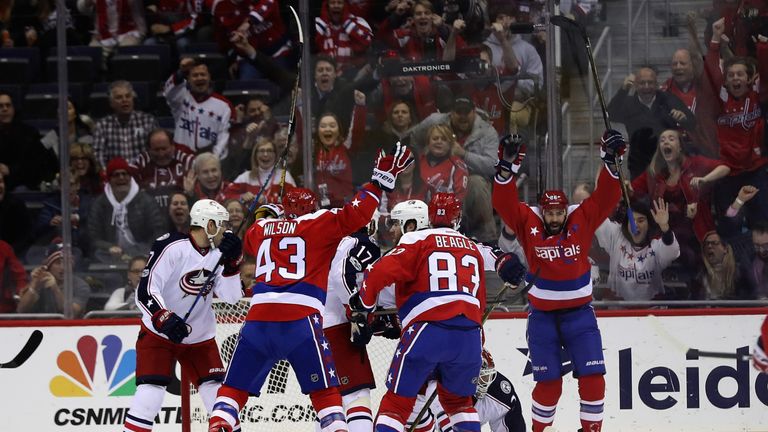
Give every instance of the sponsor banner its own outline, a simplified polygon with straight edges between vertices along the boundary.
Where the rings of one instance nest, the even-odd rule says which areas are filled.
[[[602,331],[606,366],[605,431],[768,431],[768,375],[759,375],[748,362],[732,359],[686,358],[686,348],[749,354],[764,316],[755,315],[717,316],[624,317],[605,317],[598,320]],[[120,429],[134,393],[135,343],[139,325],[62,326],[58,321],[53,327],[0,327],[0,340],[4,341],[0,355],[0,392],[3,402],[4,430],[43,430],[114,431]],[[497,319],[486,324],[486,343],[493,355],[498,369],[511,380],[521,400],[526,421],[530,427],[530,396],[533,385],[527,354],[524,319]],[[312,414],[308,397],[296,393],[296,400],[266,409],[272,395],[264,391],[262,400],[252,399],[248,404],[252,407],[247,416],[262,422],[268,418],[288,426],[292,422],[305,423]],[[568,374],[564,379],[563,393],[558,406],[555,425],[560,431],[576,431],[580,426],[577,382]],[[178,383],[173,383],[166,395],[163,408],[156,419],[155,431],[179,431],[181,419]],[[36,330],[42,330],[43,339],[26,360],[11,364]],[[388,361],[374,358],[375,370],[386,370]],[[570,363],[564,360],[563,371],[570,371]]]

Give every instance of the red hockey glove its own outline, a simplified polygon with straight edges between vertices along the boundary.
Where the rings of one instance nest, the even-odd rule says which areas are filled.
[[[390,192],[394,191],[397,175],[407,168],[414,160],[410,150],[404,145],[398,141],[393,147],[389,154],[385,156],[380,154],[376,161],[376,166],[373,171],[372,182],[376,184],[384,191]]]
[[[152,323],[155,329],[161,333],[165,334],[172,342],[179,343],[190,334],[191,328],[192,327],[187,324],[176,314],[166,309],[161,309],[154,314],[152,318]]]
[[[753,367],[762,373],[768,374],[768,357],[765,352],[762,340],[759,336],[757,344],[754,349],[752,355],[752,359]]]
[[[525,157],[526,153],[526,145],[523,143],[522,136],[518,134],[514,134],[512,135],[507,135],[499,141],[498,152],[498,160],[495,166],[498,172],[505,171],[512,173],[513,175],[517,175]]]

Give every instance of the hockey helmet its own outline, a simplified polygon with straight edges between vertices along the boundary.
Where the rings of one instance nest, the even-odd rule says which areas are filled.
[[[266,219],[283,219],[285,216],[285,212],[283,206],[279,204],[267,203],[269,204],[264,204],[257,208],[254,214],[255,220]]]
[[[483,349],[481,357],[482,357],[482,363],[480,373],[478,379],[477,388],[475,396],[478,399],[482,399],[486,394],[491,384],[496,377],[495,363],[489,351]]]
[[[420,200],[409,200],[398,203],[394,206],[390,213],[390,221],[398,221],[403,232],[408,221],[413,220],[416,224],[416,230],[420,230],[429,227],[429,223],[428,208],[427,204]]]
[[[223,229],[227,229],[229,224],[229,213],[223,205],[211,199],[203,199],[195,202],[190,211],[190,226],[202,227],[212,245],[213,239]],[[212,234],[207,229],[209,221],[213,220],[218,230]]]
[[[283,204],[285,216],[289,218],[296,218],[312,212],[316,211],[317,207],[317,198],[314,192],[305,188],[292,188],[286,192],[283,198]]]
[[[546,190],[542,195],[539,202],[540,207],[542,212],[546,210],[557,209],[568,209],[568,198],[562,190]]]
[[[439,192],[434,194],[429,204],[429,218],[430,224],[434,227],[449,227],[457,229],[461,220],[461,204],[457,197],[452,193]]]

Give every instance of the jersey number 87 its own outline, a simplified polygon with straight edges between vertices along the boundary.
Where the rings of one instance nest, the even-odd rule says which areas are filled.
[[[274,271],[277,270],[278,275],[283,279],[292,280],[299,280],[305,277],[306,269],[306,263],[305,242],[303,238],[297,237],[284,237],[279,239],[278,246],[278,250],[282,251],[286,251],[288,262],[285,266],[278,266],[271,256],[270,251],[273,240],[278,241],[278,239],[268,238],[261,242],[256,257],[256,263],[255,278],[257,279],[264,274],[264,281],[268,283],[272,280]]]
[[[429,255],[428,261],[429,271],[429,283],[430,291],[462,291],[470,294],[475,297],[479,288],[480,279],[479,270],[480,266],[476,257],[469,255],[463,255],[458,266],[457,265],[458,259],[453,254],[446,252],[434,252]],[[466,270],[470,271],[469,277],[470,287],[464,286],[459,286],[459,278],[463,281],[466,279]]]

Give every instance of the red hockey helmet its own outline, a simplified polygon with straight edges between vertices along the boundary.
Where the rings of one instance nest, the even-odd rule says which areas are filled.
[[[308,189],[304,188],[292,188],[285,193],[282,204],[287,218],[296,218],[306,214],[314,212],[317,208],[317,199],[315,193]]]
[[[560,190],[546,190],[542,195],[539,202],[542,212],[546,210],[553,209],[567,209],[568,205],[568,199],[564,192]]]
[[[450,227],[456,229],[460,223],[461,215],[461,204],[457,197],[452,193],[439,192],[433,195],[428,206],[428,212],[430,224],[434,227]]]

